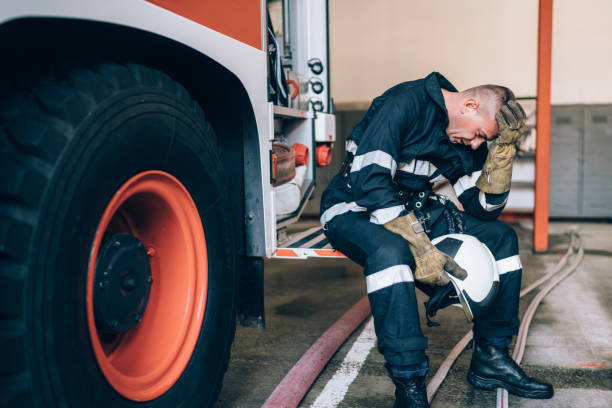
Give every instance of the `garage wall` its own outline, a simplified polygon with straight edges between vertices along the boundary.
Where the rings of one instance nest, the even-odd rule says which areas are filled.
[[[591,0],[582,2],[569,0],[554,0],[553,30],[552,77],[552,104],[591,104],[612,103],[612,37],[612,3],[608,0]]]
[[[536,91],[538,0],[495,1],[473,0],[436,0],[419,2],[400,0],[330,0],[330,60],[332,95],[338,104],[370,101],[374,97],[396,83],[424,76],[434,70],[441,72],[461,90],[482,83],[500,83],[513,89],[518,96],[534,96]],[[601,0],[578,2],[571,0],[554,0],[552,98],[552,104],[612,103],[612,47],[609,42],[612,37],[612,2]]]

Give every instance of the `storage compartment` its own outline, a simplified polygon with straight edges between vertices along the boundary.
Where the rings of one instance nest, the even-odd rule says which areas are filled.
[[[282,143],[273,143],[273,153],[275,157],[273,160],[273,167],[272,171],[274,176],[275,181],[272,185],[276,187],[287,183],[295,177],[295,152],[292,147]]]

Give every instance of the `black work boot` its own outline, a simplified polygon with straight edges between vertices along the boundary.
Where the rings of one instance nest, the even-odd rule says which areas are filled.
[[[385,366],[389,375],[396,387],[395,392],[395,402],[392,408],[429,408],[425,380],[425,376],[418,376],[410,378],[402,378],[394,377],[386,364]]]
[[[474,349],[467,377],[468,382],[477,388],[488,390],[494,390],[498,387],[504,388],[510,393],[521,397],[539,399],[547,399],[552,397],[554,393],[552,384],[544,383],[527,376],[514,360],[509,356],[507,347],[496,347],[485,340],[476,340]]]

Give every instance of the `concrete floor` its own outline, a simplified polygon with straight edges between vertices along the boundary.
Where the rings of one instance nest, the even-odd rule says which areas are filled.
[[[587,250],[585,258],[575,273],[553,290],[541,304],[530,329],[523,366],[528,373],[552,382],[555,387],[555,397],[551,400],[539,401],[510,397],[510,406],[518,407],[611,407],[612,402],[612,305],[609,298],[612,288],[612,275],[609,270],[612,259],[612,224],[582,223],[577,225]],[[347,260],[328,260],[312,259],[304,261],[266,260],[266,309],[267,329],[263,332],[254,329],[238,328],[232,352],[232,358],[220,398],[214,407],[259,407],[300,357],[324,331],[365,294],[365,286],[360,267]],[[337,407],[387,407],[392,405],[394,386],[384,373],[382,356],[372,347],[361,367],[349,362],[348,366],[356,375]],[[570,225],[566,223],[551,223],[550,253],[535,256],[531,251],[531,222],[513,224],[520,238],[524,270],[523,285],[530,283],[552,268],[565,250],[570,239],[564,233]],[[465,377],[471,353],[468,349],[460,357],[434,400],[432,407],[489,407],[495,404],[495,393],[477,390],[466,384]],[[470,328],[460,309],[448,307],[435,317],[442,326],[430,328],[422,321],[422,327],[429,340],[428,354],[431,360],[431,377],[451,348]],[[374,343],[366,325],[368,318],[335,355],[302,402],[302,407],[312,406],[338,370],[348,370],[343,361],[358,338],[358,347],[371,347]],[[521,315],[534,295],[521,299]],[[319,399],[317,406],[330,406]],[[427,299],[419,292],[421,304]]]

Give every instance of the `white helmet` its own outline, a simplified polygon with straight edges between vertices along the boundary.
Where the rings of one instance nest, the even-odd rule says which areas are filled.
[[[495,298],[499,285],[499,276],[495,260],[488,247],[472,236],[464,234],[449,234],[435,238],[432,242],[438,249],[453,258],[457,264],[467,271],[467,277],[463,280],[448,274],[468,321],[472,320],[482,315],[490,304]]]

